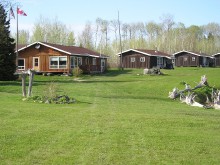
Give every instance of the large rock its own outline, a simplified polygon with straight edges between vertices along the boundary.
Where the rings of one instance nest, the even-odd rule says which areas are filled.
[[[159,74],[159,75],[163,73],[160,71],[160,68],[154,67],[150,69],[147,69],[149,68],[144,69],[143,74]]]

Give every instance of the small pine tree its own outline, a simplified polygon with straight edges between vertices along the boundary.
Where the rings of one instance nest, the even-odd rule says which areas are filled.
[[[15,80],[16,76],[14,74],[16,70],[16,61],[15,46],[14,39],[10,37],[10,29],[9,31],[10,25],[10,20],[7,21],[7,15],[3,6],[0,3],[0,81]]]

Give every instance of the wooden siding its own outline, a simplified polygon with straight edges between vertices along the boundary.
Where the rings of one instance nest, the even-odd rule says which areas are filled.
[[[215,58],[215,65],[216,67],[220,67],[220,54],[218,55],[216,55]]]
[[[194,67],[207,66],[211,66],[209,67],[213,66],[213,59],[211,57],[205,56],[201,56],[203,55],[199,56],[188,52],[182,52],[180,53],[175,55],[175,66],[180,67],[180,66],[187,67]]]
[[[33,57],[38,57],[39,59],[39,72],[61,72],[70,73],[72,69],[71,67],[70,69],[70,55],[48,47],[41,45],[39,49],[36,49],[33,44],[33,46],[32,46],[20,51],[19,52],[18,58],[22,58],[25,59],[25,70],[32,68],[33,68]],[[82,69],[85,68],[85,72],[91,71],[95,72],[97,69],[97,71],[101,71],[101,58],[96,58],[96,65],[98,66],[92,66],[93,61],[93,57],[83,56],[76,56],[78,57],[82,57]],[[67,65],[66,69],[51,69],[50,66],[50,57],[52,57],[53,56],[66,56],[67,58]],[[105,59],[105,63],[107,66],[107,59]]]
[[[157,64],[157,58],[158,58],[157,56],[153,56],[143,55],[143,54],[132,51],[128,52],[127,52],[123,54],[123,67],[126,68],[147,68],[158,67]],[[166,58],[162,57],[163,59],[163,63],[161,67],[165,67],[166,61],[170,61],[170,62],[172,61]],[[141,58],[145,58],[145,62],[141,61]],[[132,59],[134,59],[133,61],[132,63]]]
[[[122,57],[123,57],[123,67],[126,68],[150,68],[150,57],[136,52],[131,52],[133,51],[125,53],[124,53]],[[145,59],[145,61],[143,62],[140,61],[141,57],[144,57]],[[134,59],[133,63],[132,60],[132,59]]]
[[[65,69],[51,69],[49,68],[50,64],[50,60],[49,62],[50,57],[55,56],[67,56],[68,58],[68,55],[64,53],[60,53],[60,52],[47,47],[40,45],[42,46],[38,49],[37,49],[33,46],[23,50],[19,52],[19,58],[24,58],[25,60],[25,70],[32,68],[33,68],[33,57],[39,57],[39,72],[68,72],[70,71],[68,66],[69,66],[68,59],[67,62],[67,68]]]
[[[201,63],[202,65],[202,59],[195,55],[187,53],[183,52],[185,53],[181,53],[175,56],[175,66],[179,66],[177,67],[181,66],[185,67],[196,66],[200,66]]]

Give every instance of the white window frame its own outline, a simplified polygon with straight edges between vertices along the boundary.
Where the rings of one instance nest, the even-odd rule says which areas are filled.
[[[35,67],[39,67],[39,57],[33,57],[33,69]],[[38,59],[38,66],[35,66],[35,59]]]
[[[192,57],[192,61],[195,61],[196,58],[194,57]]]
[[[49,59],[49,69],[67,69],[67,56],[50,56]],[[57,58],[58,60],[57,61],[57,65],[51,65],[51,61],[52,63],[51,59],[53,58]],[[61,59],[64,58],[66,59],[66,65],[61,65],[60,62],[61,64]]]
[[[131,57],[130,60],[132,63],[135,62],[135,57]]]
[[[24,66],[19,66],[18,64],[18,70],[25,70],[25,62],[25,58],[18,58],[18,62],[19,60],[23,60],[24,62]],[[19,62],[18,63],[19,65]]]
[[[140,62],[145,62],[145,57],[140,57]]]

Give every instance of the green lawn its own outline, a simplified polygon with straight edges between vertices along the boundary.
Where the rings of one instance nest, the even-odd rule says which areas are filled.
[[[162,76],[156,76],[142,75],[142,70],[133,70],[125,69],[124,71],[112,70],[99,76],[92,76],[86,75],[80,78],[81,81],[75,81],[73,77],[66,77],[56,76],[46,77],[38,75],[34,77],[33,95],[41,95],[46,92],[50,83],[53,82],[57,85],[59,94],[65,94],[76,99],[78,103],[66,105],[44,104],[22,101],[21,82],[0,82],[0,164],[83,164],[162,164],[199,164],[220,164],[220,111],[212,109],[204,109],[190,106],[180,103],[179,100],[170,100],[167,93],[175,87],[182,89],[185,87],[179,82],[185,81],[193,86],[200,81],[200,77],[205,74],[207,75],[209,84],[220,88],[220,68],[178,68],[174,70],[161,70],[166,74]]]

